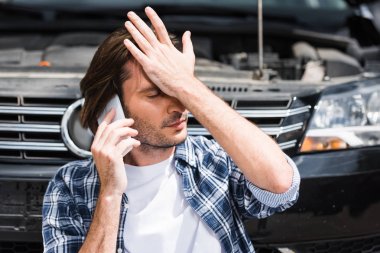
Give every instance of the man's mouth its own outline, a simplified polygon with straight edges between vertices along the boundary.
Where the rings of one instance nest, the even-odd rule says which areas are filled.
[[[164,127],[177,127],[181,126],[182,128],[182,124],[184,126],[187,121],[188,117],[188,113],[183,113],[182,115],[178,115],[179,117],[171,119],[175,121],[168,122],[168,124],[165,124]]]
[[[178,120],[175,122],[167,126],[170,127],[176,127],[180,125],[184,122],[186,122],[186,119],[181,119],[183,120]]]

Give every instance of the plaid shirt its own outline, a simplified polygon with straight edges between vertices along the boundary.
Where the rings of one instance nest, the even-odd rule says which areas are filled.
[[[287,157],[288,161],[293,167],[293,181],[289,190],[285,193],[277,194],[266,191],[257,187],[247,180],[239,169],[217,142],[201,137],[189,137],[176,147],[174,158],[176,171],[181,175],[184,195],[189,204],[204,221],[215,233],[219,239],[224,252],[255,252],[252,243],[244,228],[243,219],[255,217],[260,219],[285,210],[296,202],[300,181],[299,173],[293,161]],[[43,206],[43,230],[44,252],[78,252],[88,232],[95,210],[100,187],[99,177],[92,158],[71,162],[63,166],[51,181],[45,194]],[[120,215],[120,223],[117,240],[117,253],[123,252],[125,248],[123,238],[125,221],[128,209],[128,197],[124,194],[122,200]]]

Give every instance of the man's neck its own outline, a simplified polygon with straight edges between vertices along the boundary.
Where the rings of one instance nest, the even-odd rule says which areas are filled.
[[[175,150],[175,146],[168,148],[158,148],[150,146],[151,147],[144,147],[144,143],[139,147],[134,149],[124,157],[124,163],[127,164],[137,166],[146,166],[158,163],[167,159],[173,154]]]

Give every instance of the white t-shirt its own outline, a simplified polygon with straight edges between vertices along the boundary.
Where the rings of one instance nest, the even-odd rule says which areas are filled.
[[[128,181],[126,192],[129,201],[129,205],[125,225],[125,243],[126,251],[132,253],[144,253],[148,252],[163,253],[173,253],[177,252],[184,253],[217,252],[222,252],[221,245],[215,233],[208,227],[188,204],[183,194],[181,176],[175,171],[173,154],[169,159],[153,165],[145,166],[139,166],[125,165]]]

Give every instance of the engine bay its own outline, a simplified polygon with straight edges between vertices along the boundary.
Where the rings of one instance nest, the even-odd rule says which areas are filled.
[[[360,74],[367,69],[376,69],[376,65],[380,67],[380,61],[365,61],[354,57],[338,48],[314,45],[304,40],[297,40],[286,38],[282,39],[266,37],[264,47],[264,67],[270,70],[270,79],[289,80],[321,81],[333,78],[351,76]],[[4,36],[0,38],[0,67],[27,68],[31,67],[48,68],[79,68],[85,70],[89,64],[97,47],[106,37],[108,33],[90,32],[81,33],[65,33],[53,36],[39,35],[18,35]],[[254,36],[233,36],[223,35],[205,37],[195,35],[193,39],[195,53],[198,60],[196,65],[208,67],[253,71],[258,68],[259,63]]]

